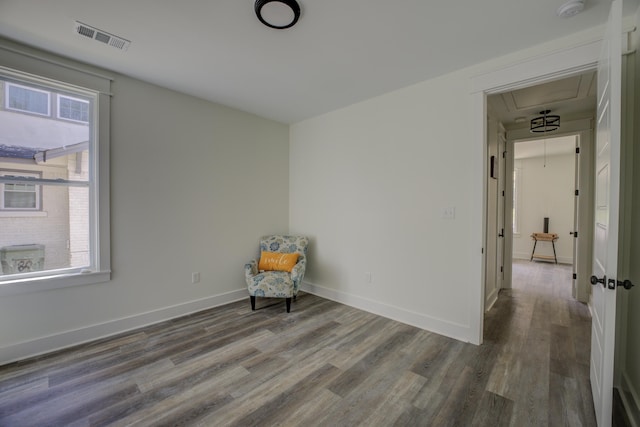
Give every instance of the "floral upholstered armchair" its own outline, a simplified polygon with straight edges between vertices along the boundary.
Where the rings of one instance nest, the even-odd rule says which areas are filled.
[[[255,310],[255,298],[260,297],[285,298],[286,302],[286,311],[290,313],[291,300],[296,297],[304,276],[306,265],[306,253],[308,245],[308,238],[301,236],[272,235],[263,237],[260,242],[260,260],[251,260],[245,267],[245,276],[249,292],[252,310]]]

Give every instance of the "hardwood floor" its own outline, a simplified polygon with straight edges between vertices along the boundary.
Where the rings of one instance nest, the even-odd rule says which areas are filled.
[[[477,347],[307,294],[301,294],[288,315],[281,300],[258,299],[256,312],[250,310],[249,299],[45,356],[0,367],[0,426],[198,425],[203,426],[298,426],[394,426],[555,426],[559,425],[596,426],[589,385],[590,316],[587,307],[565,296],[564,283],[567,266],[530,262],[514,264],[514,289],[502,292],[494,308],[485,317],[485,344]]]

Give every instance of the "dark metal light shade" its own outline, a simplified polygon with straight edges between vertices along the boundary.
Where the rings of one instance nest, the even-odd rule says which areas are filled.
[[[289,28],[296,24],[300,16],[300,7],[296,0],[255,0],[255,12],[259,20],[266,26],[277,29],[284,29]],[[277,3],[281,6],[285,6],[289,8],[291,13],[283,22],[280,21],[280,17],[270,16],[270,14],[264,13],[263,8],[271,3]]]
[[[540,112],[541,116],[533,118],[530,125],[530,132],[535,133],[542,133],[551,132],[559,129],[560,125],[560,115],[549,115],[550,110],[544,110]]]

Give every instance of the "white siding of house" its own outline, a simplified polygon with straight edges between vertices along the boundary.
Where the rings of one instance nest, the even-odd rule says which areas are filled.
[[[2,231],[0,235],[0,247],[14,245],[41,244],[45,246],[45,269],[59,268],[68,266],[70,256],[66,240],[62,236],[69,236],[68,199],[66,188],[59,186],[48,186],[42,192],[41,211],[18,211],[14,212],[6,211],[0,211],[0,224],[2,224]],[[46,166],[39,166],[34,164],[7,162],[0,163],[0,170],[13,170],[41,172],[44,179],[68,179],[65,158],[57,158],[48,162]]]
[[[88,189],[80,187],[70,187],[68,191],[69,203],[70,208],[69,215],[69,241],[70,267],[76,267],[90,265],[89,240],[89,218]],[[88,181],[89,177],[88,152],[84,152],[71,154],[66,157],[69,180],[80,181]],[[80,170],[77,171],[76,156],[80,156]]]

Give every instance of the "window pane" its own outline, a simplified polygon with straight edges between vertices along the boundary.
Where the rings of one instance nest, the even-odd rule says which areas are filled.
[[[0,191],[3,191],[0,195],[0,210],[37,210],[40,208],[39,199],[39,185],[28,183],[16,183],[8,182],[0,185]],[[11,178],[38,178],[41,176],[37,173],[6,171],[0,170],[0,176]]]
[[[88,122],[89,118],[89,104],[88,102],[70,98],[61,96],[59,98],[59,117],[77,121]]]
[[[23,217],[17,216],[0,219],[3,231],[0,235],[0,258],[3,275],[78,267],[90,266],[89,241],[89,192],[87,187],[72,187],[43,185],[43,193],[56,204],[55,209],[48,209],[45,217]]]
[[[36,195],[35,191],[21,191],[7,190],[5,187],[4,202],[4,208],[9,209],[36,209]]]
[[[8,104],[9,108],[19,110],[31,112],[45,115],[49,115],[49,94],[45,92],[34,90],[19,86],[11,85],[9,87],[9,97]]]
[[[7,104],[33,107],[38,104],[32,94],[44,94],[47,99],[51,96],[58,100],[58,114],[51,117],[28,115],[8,109],[0,110],[0,181],[3,203],[0,207],[0,280],[12,279],[15,274],[46,275],[66,269],[73,271],[85,268],[92,270],[95,266],[91,229],[93,210],[90,206],[92,187],[90,166],[95,164],[90,158],[92,139],[91,113],[95,98],[84,93],[76,94],[73,88],[48,88],[48,92],[43,92],[43,84],[39,83],[30,90],[28,82],[15,86],[0,77],[0,83],[10,90],[28,88],[15,92],[24,95],[25,104]],[[18,179],[28,177],[36,182],[12,182]]]

